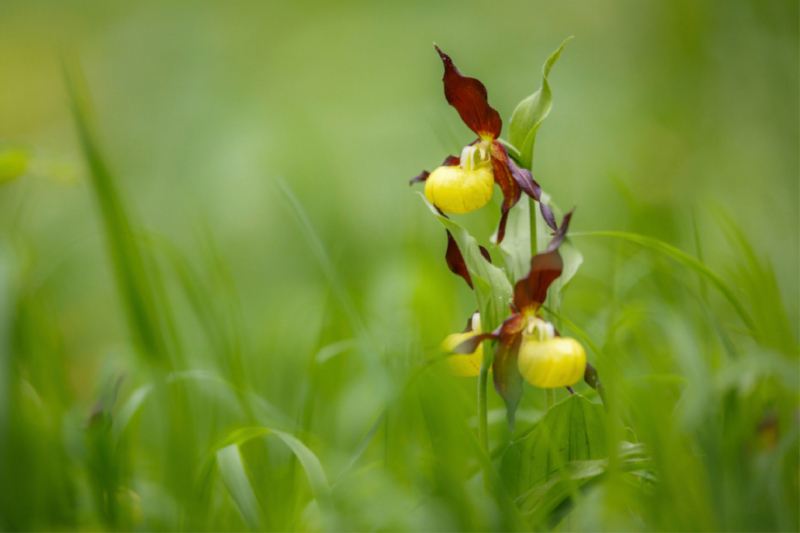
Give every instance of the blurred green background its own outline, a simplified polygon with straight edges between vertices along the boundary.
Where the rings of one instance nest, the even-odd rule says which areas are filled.
[[[274,408],[273,417],[318,455],[329,480],[372,464],[333,486],[341,529],[501,529],[506,525],[468,474],[472,460],[451,425],[474,416],[475,380],[449,378],[438,364],[417,373],[448,332],[459,331],[476,306],[471,292],[444,264],[445,236],[407,181],[457,152],[474,137],[444,100],[436,42],[466,75],[481,78],[506,125],[516,103],[540,87],[542,63],[564,38],[574,35],[550,76],[555,108],[539,132],[533,176],[563,209],[578,205],[571,231],[618,230],[653,236],[697,256],[733,286],[771,342],[747,340],[733,310],[686,269],[668,259],[611,239],[575,237],[586,259],[566,295],[562,312],[613,355],[596,365],[639,412],[618,425],[652,447],[657,486],[638,493],[615,478],[586,496],[562,528],[594,530],[797,529],[797,342],[800,317],[800,171],[798,3],[789,1],[439,2],[20,2],[0,1],[0,142],[32,153],[27,176],[0,185],[0,315],[3,457],[0,527],[7,529],[242,529],[251,524],[216,481],[207,517],[187,520],[205,453],[232,428],[256,419],[240,391],[251,391]],[[135,227],[160,270],[183,360],[174,368],[204,371],[233,381],[239,396],[214,382],[154,397],[114,446],[87,435],[84,425],[99,398],[113,421],[137,388],[159,378],[132,346],[97,204],[77,136],[64,79],[63,63],[81,65],[95,111],[100,145]],[[271,442],[242,446],[262,515],[256,527],[275,530],[314,528],[307,482],[286,448]],[[279,186],[282,179],[299,199],[341,284],[334,285]],[[498,219],[499,193],[492,206],[458,219],[485,244]],[[490,390],[495,445],[508,440],[500,398]],[[764,420],[779,419],[779,439],[758,452]],[[637,378],[665,374],[681,376],[680,385],[644,385]],[[534,419],[544,401],[530,388],[522,408]],[[360,348],[353,321],[356,313],[373,348]],[[135,496],[118,496],[122,511],[109,512],[108,495],[122,488]],[[375,422],[382,425],[361,456],[355,452]],[[123,376],[116,402],[108,400],[118,376]],[[415,393],[403,393],[412,374]]]

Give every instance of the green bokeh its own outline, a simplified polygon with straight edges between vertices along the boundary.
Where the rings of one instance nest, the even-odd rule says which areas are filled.
[[[357,465],[360,477],[344,476],[333,492],[342,529],[480,529],[508,527],[469,473],[473,459],[460,438],[460,422],[474,417],[475,381],[452,379],[436,364],[405,385],[446,334],[460,330],[476,306],[471,291],[444,265],[445,234],[407,182],[474,139],[444,98],[435,41],[466,75],[481,78],[506,125],[515,106],[541,84],[541,64],[566,37],[574,35],[550,75],[555,107],[537,135],[534,177],[562,208],[577,206],[572,231],[616,230],[655,237],[697,256],[729,282],[770,339],[758,345],[743,335],[734,309],[680,265],[629,243],[603,238],[575,238],[585,261],[567,291],[561,312],[603,347],[610,359],[598,365],[639,412],[626,412],[611,438],[646,442],[662,481],[641,494],[618,477],[588,492],[564,526],[568,529],[797,529],[797,383],[779,381],[797,371],[796,340],[800,331],[800,109],[800,42],[796,1],[586,1],[568,2],[1,2],[0,7],[0,142],[28,154],[27,175],[0,185],[0,390],[0,426],[6,444],[0,529],[124,529],[138,522],[134,498],[141,498],[141,529],[240,529],[248,527],[217,480],[207,516],[187,522],[197,472],[209,449],[232,428],[253,419],[240,396],[214,381],[176,391],[156,389],[118,445],[86,421],[101,397],[113,420],[137,387],[160,378],[134,352],[68,99],[63,66],[81,65],[93,104],[101,146],[134,224],[161,268],[186,368],[220,375],[257,394],[286,415],[285,426],[319,456],[331,484],[385,408],[389,414]],[[278,439],[248,442],[241,448],[263,516],[259,527],[276,531],[307,527],[311,492],[300,466]],[[281,191],[282,181],[296,194],[341,283],[333,286]],[[499,190],[493,204],[457,220],[485,244],[499,217]],[[777,448],[759,452],[757,427],[774,414],[780,422]],[[490,390],[493,442],[508,441],[500,398]],[[320,349],[359,336],[352,312],[363,322],[371,347],[358,340],[320,363]],[[759,271],[727,235],[733,220],[753,248]],[[534,420],[544,401],[529,389],[517,418]],[[124,372],[116,403],[110,401],[116,378]],[[118,493],[113,513],[103,485]],[[657,381],[675,373],[689,385]],[[353,300],[349,311],[338,292]]]

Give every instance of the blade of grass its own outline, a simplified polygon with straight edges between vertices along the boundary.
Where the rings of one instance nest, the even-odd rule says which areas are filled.
[[[753,337],[757,337],[757,332],[753,319],[733,290],[720,276],[700,261],[692,257],[675,247],[653,238],[625,232],[602,231],[600,232],[590,232],[570,233],[570,237],[600,236],[624,239],[668,256],[696,273],[708,281],[710,285],[717,289],[721,294],[733,307],[750,332]]]
[[[171,366],[165,340],[165,336],[160,327],[155,293],[148,278],[146,262],[136,240],[130,219],[123,204],[110,170],[101,153],[92,123],[89,100],[79,71],[75,68],[69,68],[65,65],[64,74],[79,140],[87,162],[93,190],[100,208],[106,235],[106,241],[134,343],[143,357],[152,363],[167,367]]]
[[[260,508],[254,491],[246,472],[238,445],[233,444],[216,451],[216,459],[220,474],[227,489],[248,526],[253,530],[258,530],[262,521]]]

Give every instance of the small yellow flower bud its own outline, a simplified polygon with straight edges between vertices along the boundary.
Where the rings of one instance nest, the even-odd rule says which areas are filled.
[[[446,213],[463,214],[469,213],[483,207],[491,200],[494,190],[494,179],[491,164],[486,163],[473,168],[465,169],[460,166],[443,166],[436,169],[426,180],[425,195],[428,201]]]
[[[558,337],[541,342],[527,336],[521,345],[518,358],[518,368],[523,377],[534,386],[542,388],[557,388],[569,386],[579,381],[584,374],[586,367],[586,356],[583,346],[574,339],[566,337]]]

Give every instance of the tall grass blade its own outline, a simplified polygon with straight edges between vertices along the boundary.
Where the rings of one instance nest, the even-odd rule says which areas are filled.
[[[166,367],[170,366],[165,338],[158,320],[159,315],[156,295],[148,276],[147,263],[137,242],[130,219],[126,211],[109,168],[101,152],[91,116],[89,100],[78,69],[64,67],[65,78],[78,135],[88,165],[92,186],[101,212],[106,235],[106,241],[134,343],[142,355],[151,362]]]
[[[710,285],[717,289],[722,295],[733,307],[753,337],[757,337],[757,332],[753,318],[736,295],[732,288],[717,274],[699,260],[672,246],[656,239],[636,234],[621,232],[607,231],[605,232],[590,232],[570,233],[570,237],[600,236],[624,239],[665,255],[675,260],[701,276],[708,281]]]

